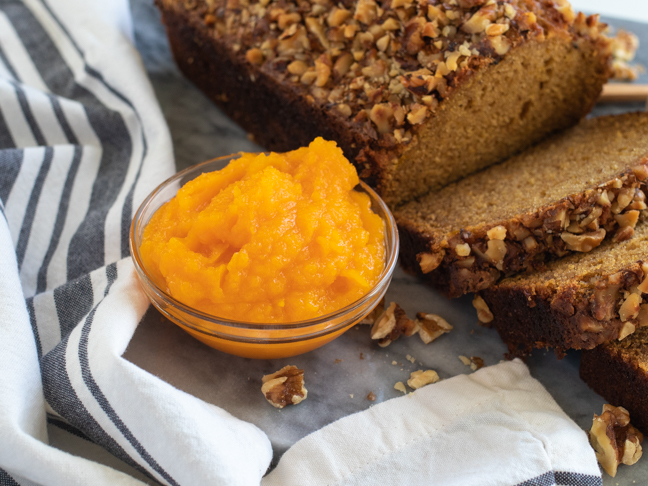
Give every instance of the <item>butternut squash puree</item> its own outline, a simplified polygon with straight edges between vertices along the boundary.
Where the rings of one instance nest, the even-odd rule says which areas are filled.
[[[359,299],[376,284],[385,264],[384,221],[371,211],[369,196],[353,190],[359,181],[355,168],[347,161],[335,143],[318,138],[307,147],[283,154],[243,154],[222,170],[202,175],[183,186],[174,198],[161,207],[153,216],[145,229],[140,250],[144,265],[159,285],[181,302],[217,317],[248,322],[284,323],[309,319],[333,312]]]

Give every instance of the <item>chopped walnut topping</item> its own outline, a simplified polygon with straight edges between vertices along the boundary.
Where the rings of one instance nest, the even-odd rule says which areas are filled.
[[[491,24],[486,27],[485,31],[487,35],[492,37],[495,36],[500,36],[506,32],[509,28],[508,24]]]
[[[419,370],[411,373],[410,377],[407,382],[408,386],[415,390],[420,388],[426,385],[438,382],[440,378],[439,377],[436,371],[432,370]]]
[[[404,394],[408,393],[407,392],[407,391],[404,384],[403,383],[399,381],[394,385],[394,389],[398,391],[400,391]]]
[[[574,22],[576,16],[573,10],[571,5],[568,0],[554,0],[556,10],[564,17],[566,21],[570,23]]]
[[[636,318],[639,312],[642,298],[639,294],[631,293],[626,299],[621,306],[619,310],[619,316],[621,321],[624,322]]]
[[[462,257],[469,256],[471,251],[470,245],[466,243],[462,243],[464,244],[459,244],[455,246],[455,251],[457,255]]]
[[[431,272],[439,266],[445,256],[445,252],[438,252],[436,253],[419,253],[417,256],[417,260],[419,263],[422,273],[426,274]]]
[[[283,408],[287,405],[297,404],[307,398],[307,391],[304,385],[304,378],[303,380],[304,371],[294,366],[289,365],[272,374],[263,376],[262,380],[263,384],[261,390],[264,395],[270,404],[277,408]]]
[[[494,227],[487,231],[487,235],[489,239],[494,240],[503,240],[506,238],[506,234],[507,232],[505,227],[500,225]]]
[[[624,30],[619,30],[615,37],[611,37],[611,49],[613,58],[612,65],[613,77],[618,80],[629,81],[636,80],[640,72],[644,71],[642,66],[631,64],[635,57],[636,52],[639,46],[639,38],[634,34]]]
[[[644,278],[642,281],[637,287],[638,290],[643,293],[648,293],[648,263],[644,262],[643,264],[642,262],[642,270],[644,274]]]
[[[379,133],[385,133],[390,130],[390,125],[389,121],[393,114],[393,110],[389,104],[377,104],[373,106],[370,112],[369,117],[374,123],[378,129]]]
[[[502,265],[507,252],[507,248],[506,243],[502,240],[489,240],[487,243],[487,250],[485,254],[489,259],[499,270],[503,270]]]
[[[577,235],[565,232],[560,235],[562,240],[567,244],[567,249],[580,252],[588,252],[600,245],[604,238],[606,233],[605,229],[600,229],[590,233],[586,233],[581,235]]]
[[[251,48],[253,49],[249,49],[246,53],[246,58],[249,63],[259,65],[263,63],[264,59],[264,57],[263,53],[261,49],[255,48]]]
[[[560,15],[566,22],[567,32],[579,43],[578,35],[598,36],[603,28],[596,17],[573,17],[564,1],[543,6],[542,21],[535,17],[541,7],[534,2],[501,2],[478,0],[459,0],[424,2],[409,0],[391,0],[385,3],[374,0],[358,0],[351,4],[314,0],[304,2],[271,0],[231,1],[218,4],[209,0],[189,1],[193,9],[200,10],[206,26],[216,35],[235,38],[235,50],[242,50],[252,65],[267,66],[301,90],[324,109],[342,113],[369,136],[387,147],[411,142],[414,132],[459,83],[463,76],[499,60],[513,47],[535,39],[543,40],[553,29],[562,29]],[[375,105],[389,105],[394,114],[377,122],[369,116]],[[400,81],[423,69],[429,72],[421,85]],[[619,37],[618,53],[627,52],[622,47],[630,37]],[[375,74],[370,76],[363,74],[367,68]],[[401,110],[402,116],[394,115]]]
[[[416,321],[419,328],[419,336],[425,344],[428,344],[436,339],[443,334],[448,332],[453,329],[453,326],[449,324],[446,320],[439,316],[434,314],[429,314],[418,312]]]
[[[487,324],[491,322],[495,318],[482,297],[476,294],[472,303],[477,312],[478,319],[480,323]]]
[[[618,243],[619,242],[626,241],[634,236],[634,228],[630,226],[620,227],[616,232],[613,238],[613,241]]]
[[[593,422],[589,435],[591,444],[595,451],[597,459],[603,468],[610,476],[615,477],[619,464],[634,465],[642,455],[643,434],[630,424],[630,419],[628,411],[622,407],[616,407],[606,404],[601,415],[594,415]]]
[[[636,326],[632,323],[628,321],[624,323],[620,331],[619,332],[617,339],[620,341],[624,339],[628,336],[634,333],[636,329]]]
[[[392,342],[398,339],[401,335],[410,336],[418,332],[418,326],[416,322],[408,318],[404,310],[393,301],[389,306],[376,320],[371,330],[371,338],[378,341],[379,346],[384,347],[388,346]]]
[[[640,214],[639,210],[632,210],[622,214],[618,214],[614,216],[615,219],[621,228],[630,227],[635,228],[637,222]]]

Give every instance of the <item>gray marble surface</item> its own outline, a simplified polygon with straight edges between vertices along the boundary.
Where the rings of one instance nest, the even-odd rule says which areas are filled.
[[[405,381],[412,370],[434,368],[443,379],[472,371],[458,360],[458,355],[481,356],[487,365],[498,364],[506,350],[495,331],[478,326],[470,296],[450,301],[398,269],[386,297],[397,302],[412,316],[419,311],[438,313],[456,327],[453,331],[426,347],[418,337],[403,339],[383,349],[370,342],[368,327],[359,325],[328,345],[305,355],[284,360],[260,361],[227,356],[194,340],[151,308],[137,330],[125,354],[126,358],[175,386],[257,425],[269,435],[273,445],[275,463],[287,448],[306,435],[337,419],[401,394],[392,388],[397,381]],[[150,0],[132,0],[136,41],[172,134],[178,169],[218,156],[240,151],[255,151],[260,149],[249,141],[244,133],[203,96],[192,84],[181,76],[173,62],[158,14]],[[584,429],[590,427],[593,413],[600,413],[604,401],[578,378],[579,353],[570,353],[560,362],[551,351],[537,351],[527,361],[532,374],[544,385],[570,417]],[[287,364],[294,364],[306,370],[305,377],[309,391],[308,400],[299,406],[279,411],[269,406],[260,392],[261,376],[276,370]],[[604,485],[648,484],[648,459],[642,459],[636,466],[620,468],[617,478],[604,477]],[[596,114],[643,109],[643,105],[597,107]],[[615,21],[610,23],[624,26],[643,36],[648,47],[648,33],[644,25]],[[640,57],[644,65],[648,65],[648,50],[643,50]],[[373,403],[365,398],[372,391],[378,399]],[[112,466],[128,471],[127,467],[111,461]],[[407,360],[408,355],[415,357],[415,364]]]

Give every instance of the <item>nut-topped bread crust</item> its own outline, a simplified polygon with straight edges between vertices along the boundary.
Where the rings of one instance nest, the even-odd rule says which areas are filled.
[[[361,175],[374,184],[390,203],[396,204],[493,162],[538,139],[542,134],[520,134],[520,141],[499,148],[480,161],[476,154],[472,165],[454,170],[452,166],[442,174],[424,176],[425,184],[406,181],[398,173],[410,158],[420,159],[429,147],[422,140],[430,137],[420,129],[444,110],[440,107],[477,74],[497,66],[509,57],[509,53],[529,44],[549,51],[559,45],[570,56],[578,55],[589,75],[581,80],[583,96],[573,101],[547,123],[547,131],[568,126],[589,110],[607,76],[610,45],[597,18],[576,15],[565,0],[451,0],[443,3],[437,0],[349,0],[336,4],[328,0],[289,1],[285,0],[158,0],[179,68],[263,145],[272,150],[286,150],[309,142],[317,134],[336,140],[361,171]],[[547,100],[560,98],[558,85],[546,93]],[[541,112],[541,107],[520,103],[521,111]],[[562,71],[576,68],[571,64],[555,68]]]
[[[593,390],[601,395],[609,402],[623,407],[629,411],[634,425],[644,432],[648,434],[648,328],[641,328],[624,340],[605,343],[593,349],[581,352],[580,371],[580,376]]]
[[[648,326],[648,260],[645,255],[648,250],[648,222],[637,225],[635,238],[617,244],[608,241],[588,254],[575,254],[552,263],[542,272],[505,279],[498,284],[479,293],[494,317],[489,325],[496,328],[512,355],[518,355],[530,352],[532,348],[552,347],[560,357],[567,349],[591,349],[602,343],[614,340],[623,341],[640,328]]]
[[[488,288],[503,277],[524,271],[542,269],[548,260],[575,252],[587,252],[598,246],[606,237],[618,243],[633,237],[635,225],[647,215],[646,195],[648,181],[648,113],[632,113],[588,120],[573,128],[500,165],[492,167],[400,208],[394,212],[401,237],[401,262],[406,269],[418,274],[448,296],[454,297]],[[598,144],[603,144],[611,152],[603,155]]]

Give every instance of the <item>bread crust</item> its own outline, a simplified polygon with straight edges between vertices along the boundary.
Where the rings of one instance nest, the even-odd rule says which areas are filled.
[[[648,374],[637,359],[623,353],[623,348],[615,344],[604,344],[593,349],[581,352],[580,369],[580,377],[597,393],[604,397],[607,402],[616,406],[622,406],[628,410],[633,424],[645,434],[648,433]],[[648,358],[648,347],[643,346],[642,352],[644,359]],[[636,340],[636,336],[628,336],[628,340]],[[644,338],[646,333],[642,331]]]
[[[639,220],[645,217],[637,208],[644,207],[645,193],[648,189],[648,157],[644,157],[632,167],[626,168],[607,181],[600,181],[593,187],[538,208],[531,212],[516,215],[508,219],[485,222],[475,226],[454,229],[450,232],[433,231],[410,213],[394,211],[401,239],[401,264],[409,272],[417,275],[449,297],[453,298],[488,288],[505,276],[527,271],[541,270],[548,260],[564,256],[575,251],[589,251],[598,246],[605,236],[621,241],[632,236],[632,232],[622,233],[619,216],[633,212]],[[505,256],[500,261],[489,257],[489,232],[498,227],[504,228],[506,236],[502,239],[506,248]],[[613,198],[631,192],[634,201],[615,214],[607,195]],[[438,266],[432,269],[422,269],[421,255],[432,255]],[[572,229],[572,222],[586,215],[599,215],[582,221],[593,220],[587,225],[576,225]],[[458,247],[469,245],[470,253],[466,255],[459,255]],[[593,235],[588,241],[587,235]]]
[[[172,51],[181,71],[267,150],[285,151],[306,145],[317,136],[335,140],[358,169],[360,175],[393,205],[412,197],[409,191],[399,191],[401,183],[393,177],[400,165],[407,162],[399,159],[406,149],[417,144],[417,134],[424,118],[434,117],[435,107],[446,102],[475,74],[507,58],[507,53],[530,42],[541,43],[548,37],[560,38],[575,49],[592,52],[592,64],[597,66],[594,83],[600,88],[608,75],[609,45],[600,33],[602,28],[595,17],[574,16],[572,11],[563,11],[538,1],[515,1],[517,15],[503,16],[503,6],[486,5],[485,0],[454,5],[455,21],[441,12],[444,20],[437,28],[451,25],[459,38],[437,37],[445,43],[439,55],[429,40],[424,42],[412,22],[401,20],[397,30],[386,30],[377,24],[364,24],[362,7],[385,13],[375,22],[412,16],[407,6],[397,9],[377,5],[373,0],[346,1],[345,7],[367,32],[373,27],[380,27],[384,39],[390,36],[398,57],[386,57],[375,38],[357,63],[361,68],[368,60],[392,63],[390,69],[403,72],[391,78],[372,78],[371,69],[374,64],[367,64],[368,72],[354,78],[335,74],[336,48],[321,49],[322,33],[316,30],[333,24],[329,17],[304,10],[304,4],[288,1],[264,2],[180,0],[156,0],[166,27]],[[461,41],[472,37],[461,30],[469,17],[488,11],[483,15],[495,15],[494,8],[507,28],[505,35],[486,36],[470,49]],[[282,42],[290,28],[277,27],[276,15],[297,16],[295,37],[302,31],[310,47],[299,55],[278,53],[263,45],[266,40]],[[302,81],[289,73],[289,66],[304,55],[326,74],[322,82]],[[424,74],[418,54],[435,57],[433,62],[444,66]],[[463,62],[455,67],[456,57],[443,62],[444,54],[458,54],[460,44],[464,50]],[[600,89],[588,90],[588,100],[583,109],[591,107]],[[342,100],[332,96],[337,88],[346,92]],[[430,91],[423,92],[418,84],[423,77]],[[350,54],[350,41],[346,39],[343,54]],[[425,15],[420,12],[411,19],[427,21]],[[250,53],[259,56],[260,63],[250,61]],[[487,160],[469,171],[498,161]],[[412,51],[414,39],[420,43],[420,49]],[[466,175],[465,171],[455,173],[454,178]],[[438,11],[451,7],[439,4]],[[364,42],[356,38],[353,45]]]
[[[170,3],[157,0],[167,32],[172,52],[180,70],[188,78],[250,135],[255,142],[268,149],[283,152],[306,146],[317,136],[336,141],[350,160],[357,162],[356,166],[365,180],[374,185],[381,166],[385,164],[386,155],[370,150],[371,141],[367,136],[357,131],[347,129],[344,120],[328,111],[321,110],[315,102],[305,103],[298,89],[287,83],[281,83],[257,67],[244,61],[244,53],[235,53],[229,43],[215,36],[202,20],[183,8]],[[373,165],[361,164],[368,157],[372,158]]]
[[[602,343],[622,338],[640,327],[643,315],[624,316],[621,308],[636,289],[645,279],[644,262],[641,260],[628,264],[610,274],[602,275],[594,282],[573,281],[558,285],[551,281],[544,284],[526,285],[519,281],[505,281],[500,285],[479,292],[494,317],[490,325],[496,329],[508,348],[510,356],[522,356],[531,352],[532,348],[553,348],[561,358],[568,349],[592,349]]]

